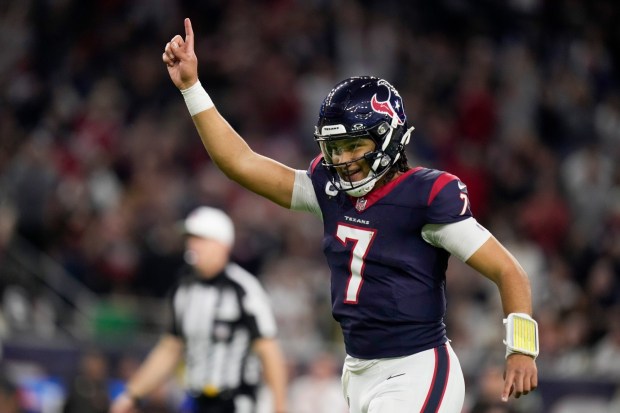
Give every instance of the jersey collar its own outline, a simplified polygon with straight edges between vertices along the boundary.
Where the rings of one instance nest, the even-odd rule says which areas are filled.
[[[422,168],[423,167],[416,167],[407,171],[396,178],[378,188],[374,189],[366,195],[361,197],[356,197],[348,196],[350,202],[354,205],[357,212],[361,213],[373,205],[388,194],[402,181]]]

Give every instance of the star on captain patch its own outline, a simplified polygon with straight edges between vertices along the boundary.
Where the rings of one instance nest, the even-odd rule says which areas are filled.
[[[367,201],[365,197],[359,197],[356,202],[355,209],[359,212],[363,211],[366,207]]]

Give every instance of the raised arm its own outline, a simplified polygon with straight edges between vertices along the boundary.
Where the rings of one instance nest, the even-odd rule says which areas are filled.
[[[492,236],[465,262],[469,265],[494,282],[498,287],[502,303],[504,315],[507,316],[512,313],[518,313],[532,315],[531,296],[531,290],[528,276],[514,257],[500,243],[497,239]],[[538,384],[537,368],[533,357],[523,354],[515,353],[507,356],[503,391],[501,397],[506,402],[512,392],[517,398],[528,393],[536,388]]]
[[[254,152],[238,133],[233,129],[212,104],[208,96],[198,81],[197,57],[194,51],[194,34],[190,19],[186,17],[185,22],[185,38],[179,35],[174,36],[166,45],[162,58],[167,67],[171,80],[184,96],[196,128],[209,155],[218,167],[230,178],[250,190],[286,208],[290,208],[295,176],[294,169]]]

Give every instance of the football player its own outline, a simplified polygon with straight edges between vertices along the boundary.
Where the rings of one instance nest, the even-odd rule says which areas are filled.
[[[296,170],[254,152],[218,112],[199,80],[191,21],[185,19],[185,38],[177,34],[167,43],[162,57],[173,83],[181,92],[203,143],[213,161],[229,177],[248,189],[286,208],[311,212],[322,220],[324,227],[324,250],[331,271],[333,315],[341,325],[347,355],[342,375],[343,388],[352,413],[439,412],[461,412],[464,400],[464,378],[457,358],[449,343],[443,321],[446,309],[445,276],[449,255],[454,255],[497,284],[503,306],[507,350],[502,400],[527,394],[537,387],[538,327],[532,316],[530,284],[527,275],[512,255],[472,216],[466,185],[455,176],[441,171],[408,165],[404,151],[413,130],[407,123],[402,99],[396,89],[385,80],[372,77],[357,77],[344,80],[335,86],[323,101],[314,135],[321,152],[306,171]]]

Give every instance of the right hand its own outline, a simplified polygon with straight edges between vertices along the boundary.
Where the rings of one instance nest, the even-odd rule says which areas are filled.
[[[194,35],[190,19],[186,18],[184,21],[185,29],[185,40],[180,35],[176,35],[166,44],[164,52],[162,55],[163,62],[166,64],[169,75],[175,86],[181,90],[189,88],[198,81],[197,62],[197,58],[194,51]]]
[[[136,404],[132,398],[128,395],[126,393],[122,393],[114,400],[110,408],[109,413],[137,413],[138,411]]]

